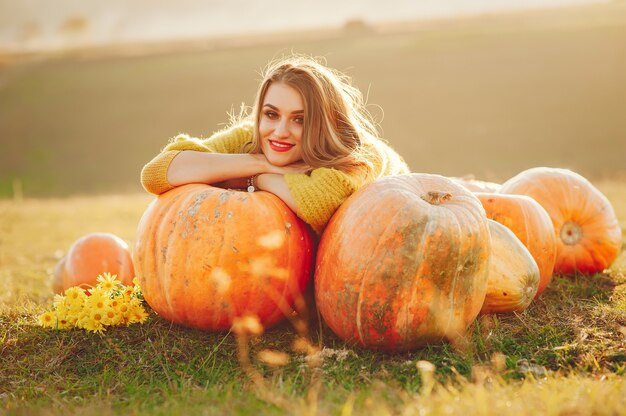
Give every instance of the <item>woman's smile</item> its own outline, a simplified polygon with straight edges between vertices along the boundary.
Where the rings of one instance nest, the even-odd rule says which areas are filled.
[[[280,141],[273,140],[269,140],[269,144],[272,150],[279,152],[286,152],[290,150],[296,145]]]

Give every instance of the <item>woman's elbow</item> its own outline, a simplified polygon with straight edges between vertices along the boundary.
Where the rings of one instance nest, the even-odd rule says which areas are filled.
[[[157,195],[161,194],[173,188],[167,178],[167,166],[163,166],[163,163],[159,160],[155,159],[145,165],[141,171],[140,180],[142,187],[148,192]]]

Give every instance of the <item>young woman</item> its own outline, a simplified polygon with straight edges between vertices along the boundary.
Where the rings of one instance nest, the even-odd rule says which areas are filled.
[[[401,157],[379,138],[376,129],[365,108],[361,92],[351,85],[347,77],[310,58],[294,56],[269,64],[259,89],[251,115],[235,121],[227,128],[214,134],[207,139],[192,138],[186,135],[178,135],[151,161],[143,168],[141,176],[142,184],[149,193],[160,194],[178,186],[191,183],[204,183],[222,187],[271,192],[284,201],[296,214],[319,234],[341,203],[360,187],[382,176],[407,173],[408,169]]]

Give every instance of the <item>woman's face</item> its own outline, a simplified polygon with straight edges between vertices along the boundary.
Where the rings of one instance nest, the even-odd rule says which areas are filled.
[[[299,92],[285,83],[275,82],[268,87],[262,105],[259,126],[259,131],[262,151],[270,163],[276,166],[285,166],[302,160],[301,144],[304,122],[304,109],[303,100]]]

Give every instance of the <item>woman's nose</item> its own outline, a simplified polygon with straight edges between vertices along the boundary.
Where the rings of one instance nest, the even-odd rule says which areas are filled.
[[[290,134],[289,127],[287,124],[288,120],[284,119],[283,119],[278,122],[278,123],[275,128],[274,133],[277,137],[288,137]]]

